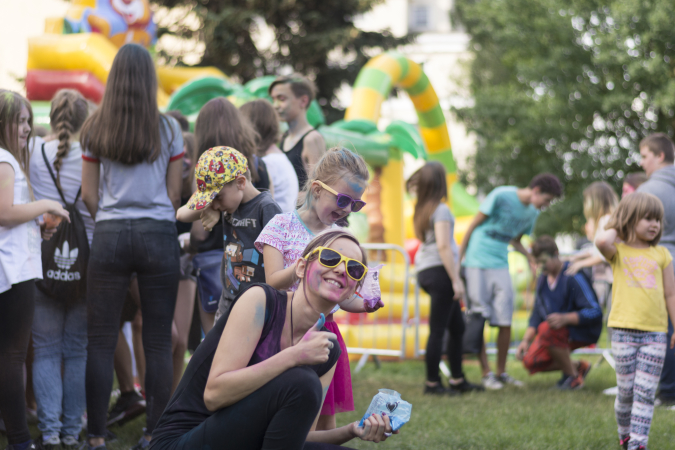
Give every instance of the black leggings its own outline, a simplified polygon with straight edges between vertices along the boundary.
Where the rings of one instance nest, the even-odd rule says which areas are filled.
[[[0,294],[0,410],[6,426],[9,445],[25,443],[31,439],[26,420],[24,383],[23,376],[23,369],[30,338],[34,309],[35,280],[31,280],[12,285],[11,289]]]
[[[305,444],[306,437],[320,409],[322,398],[321,382],[315,372],[307,367],[295,367],[283,373],[247,397],[232,405],[216,412],[195,428],[179,437],[177,441],[166,439],[152,443],[152,450],[228,450],[232,449],[241,450],[308,450],[339,449],[344,447],[325,444],[309,443]]]
[[[460,302],[453,300],[454,292],[451,280],[443,266],[437,266],[418,272],[418,280],[420,287],[426,291],[431,297],[431,308],[429,320],[430,331],[426,351],[426,360],[427,380],[431,382],[440,382],[439,370],[445,329],[449,330],[450,340],[448,347],[448,357],[452,378],[463,378],[462,363],[463,352],[462,347],[462,341],[465,328]]]
[[[107,414],[113,380],[113,358],[119,334],[120,318],[132,274],[137,272],[143,321],[142,340],[147,363],[145,380],[147,408],[146,433],[151,434],[170,397],[173,374],[171,332],[180,273],[179,260],[179,247],[174,222],[148,219],[110,220],[96,223],[88,267],[87,293],[88,311],[88,337],[86,379],[86,396],[88,415],[88,432],[90,437],[105,437]]]

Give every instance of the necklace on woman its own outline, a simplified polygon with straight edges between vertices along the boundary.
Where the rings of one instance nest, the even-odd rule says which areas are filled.
[[[293,320],[293,303],[295,291],[292,294],[291,300],[290,313],[290,322],[291,328],[290,326],[291,340],[291,346],[294,346],[294,338],[293,333],[294,329]]]

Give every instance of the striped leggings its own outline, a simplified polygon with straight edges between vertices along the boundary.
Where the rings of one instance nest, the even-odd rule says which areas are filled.
[[[612,353],[616,361],[616,372],[618,391],[615,403],[615,412],[620,440],[630,435],[629,449],[638,449],[641,445],[646,449],[654,407],[654,401],[657,387],[664,362],[667,345],[666,333],[621,329],[613,329],[611,341]]]

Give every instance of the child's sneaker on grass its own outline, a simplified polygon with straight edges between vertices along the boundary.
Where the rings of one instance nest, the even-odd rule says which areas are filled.
[[[66,435],[61,438],[61,445],[63,450],[77,450],[82,446],[79,440],[79,436]]]
[[[110,426],[114,424],[122,425],[145,412],[146,408],[146,400],[135,390],[120,394],[115,404],[110,411],[106,425]]]
[[[61,445],[60,447],[61,441],[58,435],[52,435],[50,436],[41,436],[35,441],[34,441],[36,449],[41,450],[61,450]]]
[[[492,390],[498,390],[503,388],[504,386],[503,384],[493,372],[489,372],[488,374],[482,377],[482,384],[485,389]]]
[[[582,378],[578,376],[571,376],[563,375],[563,378],[558,382],[557,387],[560,390],[564,391],[573,390],[577,390],[583,387],[584,383]]]
[[[525,384],[521,381],[515,379],[505,372],[500,375],[499,374],[498,380],[504,385],[512,385],[518,387],[523,387]]]
[[[461,393],[469,392],[474,391],[483,391],[486,389],[481,385],[474,384],[469,382],[464,379],[461,383],[455,384],[449,383],[449,387],[450,391]]]
[[[627,436],[620,437],[620,441],[619,443],[621,447],[625,450],[629,449],[628,448],[628,445],[630,440],[630,436],[629,435]]]

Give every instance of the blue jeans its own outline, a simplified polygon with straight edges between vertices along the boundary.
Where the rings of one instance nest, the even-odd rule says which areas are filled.
[[[108,407],[113,381],[113,357],[118,338],[121,314],[132,274],[137,273],[143,322],[142,339],[147,365],[145,380],[147,411],[146,433],[151,434],[170,397],[172,385],[173,371],[171,331],[180,275],[179,246],[174,222],[149,219],[107,220],[96,223],[88,265],[87,299],[88,317],[88,340],[85,389],[88,415],[88,433],[90,437],[105,437]]]
[[[675,400],[675,350],[668,348],[667,347],[665,361],[661,375],[659,386],[659,398],[663,400]],[[667,338],[669,343],[674,331],[673,322],[669,318]]]
[[[85,371],[87,356],[87,310],[84,302],[67,307],[65,302],[52,299],[36,288],[35,299],[35,310],[32,329],[34,346],[33,385],[38,408],[39,428],[44,436],[65,435],[78,436],[82,427],[81,418],[85,409]]]

